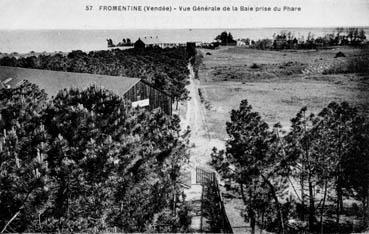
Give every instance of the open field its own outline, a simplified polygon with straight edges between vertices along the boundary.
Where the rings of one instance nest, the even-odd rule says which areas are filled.
[[[352,74],[324,75],[322,73],[333,66],[344,66],[349,58],[358,54],[359,50],[348,48],[336,48],[332,50],[310,51],[266,51],[234,47],[224,47],[218,50],[201,50],[204,55],[203,64],[200,68],[199,73],[200,83],[199,87],[203,101],[206,107],[206,122],[211,136],[222,140],[226,140],[225,122],[229,120],[229,112],[238,107],[241,100],[247,99],[254,109],[259,112],[269,124],[280,122],[286,131],[289,127],[289,121],[298,111],[302,107],[306,105],[311,112],[317,113],[330,102],[334,101],[338,102],[346,101],[361,108],[368,114],[369,100],[369,76]],[[336,53],[342,51],[346,57],[335,58]]]

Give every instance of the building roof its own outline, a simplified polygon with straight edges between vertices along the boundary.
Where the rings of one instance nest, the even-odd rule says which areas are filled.
[[[67,88],[79,88],[83,89],[88,87],[91,85],[95,85],[110,90],[118,95],[122,96],[124,94],[136,84],[142,80],[138,78],[131,78],[119,76],[111,76],[81,73],[64,72],[45,70],[29,69],[14,67],[0,66],[0,83],[7,80],[7,85],[14,87],[21,83],[24,79],[37,85],[42,89],[51,97],[56,95],[58,91]]]
[[[145,36],[147,37],[139,38],[147,45],[152,45],[159,44],[161,43],[158,38],[156,35],[156,37],[150,36]]]

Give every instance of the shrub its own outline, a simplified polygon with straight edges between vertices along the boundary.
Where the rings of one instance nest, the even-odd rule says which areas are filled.
[[[270,39],[264,39],[260,40],[256,41],[256,42],[254,46],[257,49],[265,50],[266,49],[272,49],[273,47],[273,41]]]
[[[335,58],[344,57],[346,57],[345,54],[340,51],[341,52],[336,53]]]
[[[345,66],[341,64],[337,66],[332,67],[324,71],[323,74],[329,74],[350,73],[354,73],[369,74],[369,47],[363,47],[361,51],[358,56],[356,56],[348,58],[348,62],[347,62],[346,66]],[[335,57],[341,57],[345,56],[342,52],[338,52]]]
[[[250,68],[255,69],[261,68],[260,67],[258,64],[254,63],[250,66]]]

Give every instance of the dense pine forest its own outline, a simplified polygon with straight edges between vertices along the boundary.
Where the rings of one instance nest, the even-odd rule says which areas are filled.
[[[150,48],[142,50],[136,49],[132,49],[122,50],[118,49],[98,51],[92,51],[88,53],[81,51],[73,51],[67,54],[57,53],[52,55],[24,56],[18,58],[6,56],[0,59],[0,66],[8,66],[71,72],[75,72],[96,74],[118,76],[122,76],[140,78],[147,80],[156,87],[167,92],[174,97],[177,101],[186,99],[188,95],[186,88],[187,78],[189,72],[187,68],[188,60],[188,56],[184,47],[178,48],[168,48],[164,49],[158,48]]]
[[[35,85],[26,82],[16,88],[0,90],[0,226],[2,232],[96,232],[103,231],[116,232],[186,232],[188,224],[187,208],[183,202],[184,198],[178,182],[180,168],[187,160],[187,140],[180,136],[179,118],[175,116],[168,116],[159,109],[149,112],[143,109],[132,109],[123,99],[107,90],[100,89],[92,86],[84,90],[73,89],[60,91],[52,100],[48,100],[46,94]]]
[[[316,115],[311,113],[304,106],[291,120],[291,127],[289,132],[283,132],[279,122],[271,127],[265,122],[260,114],[252,110],[252,106],[244,99],[237,110],[233,110],[226,128],[229,137],[224,150],[213,149],[212,158],[212,164],[224,179],[229,190],[233,191],[241,197],[245,206],[245,218],[249,221],[254,234],[256,225],[265,230],[277,233],[347,233],[365,231],[369,224],[369,123],[366,116],[362,114],[359,110],[345,102],[340,104],[333,102]]]

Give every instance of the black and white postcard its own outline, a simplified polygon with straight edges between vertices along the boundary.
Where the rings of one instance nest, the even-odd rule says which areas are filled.
[[[256,234],[279,233],[283,234],[306,233],[369,233],[369,0],[37,0],[0,0],[0,233],[245,233]]]

